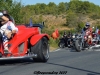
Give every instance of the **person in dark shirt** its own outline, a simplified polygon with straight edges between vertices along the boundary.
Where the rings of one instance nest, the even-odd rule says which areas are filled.
[[[90,30],[88,31],[92,32],[92,28],[91,28],[89,23],[86,23],[85,27],[82,29],[83,32],[87,30]]]
[[[87,40],[88,44],[92,44],[92,34],[93,32],[92,28],[91,28],[89,23],[86,23],[85,27],[83,28],[82,33],[87,32],[85,33],[87,36]]]

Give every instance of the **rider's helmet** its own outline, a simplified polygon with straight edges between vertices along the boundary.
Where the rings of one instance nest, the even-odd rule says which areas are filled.
[[[66,37],[67,35],[66,31],[64,31],[63,37]]]
[[[88,23],[86,23],[85,28],[89,28],[90,26],[90,24]]]
[[[15,22],[13,18],[13,17],[10,16],[7,10],[2,10],[3,15],[7,17],[7,19],[8,17],[10,22],[11,20],[14,24]]]
[[[4,10],[1,12],[5,15],[9,13],[5,10]]]
[[[67,34],[65,30],[64,33],[65,36]]]
[[[9,18],[9,15],[7,11],[6,10],[2,10],[3,15]]]
[[[68,32],[68,36],[70,37],[71,36],[71,32]]]

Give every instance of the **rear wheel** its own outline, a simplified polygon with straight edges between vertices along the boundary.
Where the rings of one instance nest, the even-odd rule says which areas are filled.
[[[49,48],[48,39],[45,37],[42,38],[42,39],[33,46],[31,46],[31,52],[34,52],[32,53],[37,54],[37,58],[33,58],[34,61],[39,62],[47,62],[47,61],[49,58]]]
[[[0,53],[0,59],[2,57],[2,53]]]

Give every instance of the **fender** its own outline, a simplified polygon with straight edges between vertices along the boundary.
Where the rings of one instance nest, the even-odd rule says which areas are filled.
[[[18,48],[18,45],[26,41],[26,39],[27,41],[29,37],[30,39],[30,37],[35,35],[38,34],[39,34],[38,28],[24,28],[26,29],[19,30],[17,34],[16,32],[16,34],[11,41],[8,42],[13,45],[10,47],[10,51],[13,51],[17,46]]]
[[[49,35],[45,34],[38,34],[33,36],[32,36],[30,40],[31,45],[35,45],[42,37],[47,37],[48,41],[49,39]]]

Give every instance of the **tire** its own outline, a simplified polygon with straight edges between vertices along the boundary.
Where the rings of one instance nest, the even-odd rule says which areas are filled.
[[[76,39],[78,40],[75,40],[75,48],[77,52],[83,51],[82,50],[82,41],[81,43],[80,39]]]
[[[0,53],[0,59],[2,57],[2,53]]]
[[[65,44],[61,42],[60,42],[58,46],[61,48],[64,48],[65,46]]]
[[[33,58],[34,61],[37,62],[47,62],[47,61],[49,58],[49,48],[48,39],[45,37],[42,38],[42,39],[33,46],[31,46],[31,52],[34,52],[32,53],[37,54],[37,58]]]

